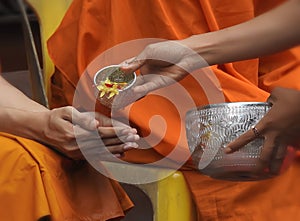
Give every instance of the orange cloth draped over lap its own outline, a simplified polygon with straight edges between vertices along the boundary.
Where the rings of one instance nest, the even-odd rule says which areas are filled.
[[[32,221],[39,220],[43,217],[51,217],[51,220],[56,221],[98,220],[105,221],[113,218],[125,216],[123,211],[132,207],[132,203],[120,185],[116,182],[108,179],[97,171],[84,161],[72,161],[63,157],[47,147],[31,140],[3,133],[0,133],[0,140],[1,174],[0,179],[1,189],[0,193],[1,197],[0,206],[0,220],[13,220]]]
[[[48,42],[49,52],[57,69],[56,73],[52,77],[51,86],[52,92],[51,103],[52,107],[74,104],[73,97],[80,97],[80,102],[74,102],[78,108],[98,110],[104,113],[111,114],[109,109],[102,106],[95,100],[92,78],[96,71],[103,66],[120,62],[135,55],[142,50],[148,40],[141,43],[138,39],[182,39],[193,35],[217,30],[246,21],[278,4],[283,1],[249,0],[232,1],[204,0],[180,0],[172,1],[154,0],[150,1],[128,0],[74,0],[60,26]],[[133,150],[126,153],[125,160],[138,163],[150,163],[163,158],[168,159],[168,163],[181,165],[190,157],[184,131],[184,112],[192,106],[198,106],[210,103],[244,101],[265,101],[271,89],[278,86],[300,89],[300,68],[299,64],[300,52],[299,47],[284,52],[262,58],[212,66],[197,71],[176,84],[160,90],[136,102],[129,108],[120,111],[124,116],[128,116],[132,125],[136,126],[143,137],[150,136],[154,140],[151,149],[143,150]],[[280,220],[284,219],[291,220],[296,217],[300,218],[300,191],[298,186],[300,169],[300,163],[296,160],[287,171],[277,178],[256,182],[227,182],[215,180],[207,177],[194,170],[190,159],[181,168],[184,174],[197,206],[200,220]],[[184,101],[191,99],[194,103]],[[175,149],[176,153],[171,155]]]

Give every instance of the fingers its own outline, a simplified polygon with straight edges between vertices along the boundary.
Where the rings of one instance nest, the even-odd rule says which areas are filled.
[[[277,87],[273,89],[270,95],[267,100],[267,102],[273,105],[275,103],[276,103],[281,96],[283,92],[289,89],[278,87]]]
[[[139,140],[140,138],[138,134],[136,134],[136,129],[126,128],[100,128],[101,133],[96,130],[94,131],[88,131],[83,129],[78,126],[74,126],[75,138],[76,142],[77,140],[78,145],[87,146],[93,146],[93,144],[97,146],[102,145],[107,146],[114,145],[125,144],[129,142],[135,142]]]
[[[82,150],[89,154],[97,153],[99,154],[104,153],[105,149],[107,153],[117,154],[118,157],[122,156],[124,152],[133,148],[137,148],[138,144],[135,142],[140,139],[137,134],[137,130],[124,124],[119,124],[122,126],[112,127],[99,127],[99,121],[94,118],[93,113],[81,113],[72,107],[63,107],[65,108],[53,109],[51,112],[49,122],[50,122],[49,129],[45,131],[45,135],[48,139],[48,143],[56,147],[56,150],[73,159],[83,159]],[[111,124],[111,119],[103,118],[104,124]]]
[[[102,139],[94,137],[86,137],[86,139],[75,139],[65,144],[63,147],[59,148],[56,147],[55,149],[60,152],[64,155],[70,158],[75,159],[94,158],[100,158],[98,159],[108,158],[114,157],[110,154],[116,155],[116,157],[122,157],[126,151],[133,149],[138,148],[138,144],[132,140],[136,140],[135,138],[131,138],[125,137],[118,139],[119,138],[114,138]]]
[[[149,82],[145,83],[141,85],[139,85],[133,88],[133,92],[135,93],[138,98],[144,96],[150,92],[155,90],[159,88],[159,86],[154,82]]]
[[[273,175],[277,175],[281,172],[282,164],[286,156],[287,152],[287,145],[282,144],[278,144],[278,142],[276,142],[276,136],[268,136],[265,140],[263,145],[259,163],[258,168],[262,168],[267,169],[270,174]]]
[[[105,145],[98,143],[88,142],[84,144],[87,146],[80,145],[80,149],[82,153],[87,160],[95,159],[100,160],[110,160],[114,158],[115,157],[120,157],[124,156],[124,153],[129,150],[138,148],[138,144],[134,142],[130,142],[122,143],[117,145],[113,145],[109,146],[110,145]]]
[[[134,142],[127,142],[127,143],[120,145],[107,146],[106,148],[108,149],[110,153],[117,154],[115,153],[120,153],[133,149],[138,148],[138,144]]]
[[[117,137],[109,138],[101,139],[101,140],[105,146],[108,146],[112,145],[126,143],[124,144],[132,142],[133,143],[139,140],[139,136],[137,135],[125,135],[127,136]]]
[[[101,127],[97,129],[99,130],[89,131],[85,130],[78,126],[74,126],[75,139],[79,141],[85,141],[95,139],[99,139],[103,141],[105,145],[117,144],[125,142],[129,142],[133,141],[134,142],[139,140],[140,138],[138,134],[137,133],[136,129],[130,128],[125,128]]]
[[[258,172],[262,169],[268,169],[270,173],[271,174],[275,175],[280,173],[281,167],[286,155],[287,149],[287,145],[279,145],[276,141],[276,136],[271,136],[270,134],[267,136],[265,136],[263,147],[262,147],[259,161],[257,166]],[[246,132],[233,141],[227,145],[225,149],[225,153],[232,153],[238,150],[250,142],[257,138],[257,134],[254,133],[252,128]]]
[[[72,159],[79,160],[84,160],[82,159],[88,160],[92,159],[103,160],[110,160],[114,158],[114,157],[118,157],[119,158],[124,156],[126,151],[138,148],[138,144],[134,142],[129,142],[127,143],[118,145],[108,146],[99,145],[85,146],[80,146],[79,149],[77,145],[76,144],[76,148],[70,148],[70,150],[61,152],[64,155]]]
[[[111,139],[103,141],[105,140],[98,141],[100,140],[98,139],[92,139],[94,140],[79,141],[78,144],[80,150],[86,153],[102,153],[109,152],[114,154],[115,153],[119,153],[127,151],[134,148],[138,148],[138,144],[135,142],[126,142],[124,143],[119,140]]]
[[[276,147],[276,150],[274,150],[270,163],[270,172],[275,175],[280,173],[281,172],[282,164],[286,156],[287,152],[287,145],[280,145]]]
[[[199,162],[203,154],[203,148],[199,146],[195,147],[194,151],[193,151],[191,156],[194,163],[194,165],[199,165]]]
[[[143,96],[152,91],[168,86],[172,84],[176,83],[176,77],[172,76],[172,74],[168,70],[162,69],[158,69],[160,70],[152,70],[151,74],[148,74],[141,76],[138,77],[137,80],[135,87],[133,89],[134,93],[138,94],[141,96]]]
[[[124,129],[124,132],[126,132],[126,129],[132,130],[136,130],[135,131],[137,130],[130,127],[130,126],[124,123],[119,120],[108,117],[97,112],[95,112],[95,117],[98,122],[99,122],[98,129],[104,127],[115,127],[115,128],[119,127]]]
[[[95,130],[99,125],[99,121],[95,119],[95,115],[94,117],[92,113],[82,113],[77,110],[74,108],[72,108],[72,120],[73,124],[76,124],[87,130]]]
[[[82,128],[90,131],[97,130],[101,138],[113,137],[120,136],[128,134],[136,134],[137,130],[126,125],[125,124],[104,116],[103,115],[99,116],[96,112],[94,117],[92,113],[87,112],[85,113],[81,113],[75,109],[73,111],[73,123],[75,123]],[[84,136],[87,134],[83,132],[78,134],[79,137]],[[95,117],[99,118],[101,119],[95,119]]]
[[[50,112],[54,113],[52,115],[52,119],[58,119],[67,121],[75,125],[79,125],[83,128],[87,129],[88,130],[94,130],[99,125],[99,121],[95,119],[95,117],[90,113],[82,113],[73,107],[69,106],[68,106],[66,107],[65,107],[54,109]]]
[[[101,138],[107,138],[112,137],[121,136],[129,134],[136,134],[137,130],[133,128],[115,127],[99,127],[98,130],[98,132]]]
[[[68,156],[74,159],[80,159],[84,158],[84,157],[88,159],[92,158],[107,159],[113,157],[111,154],[117,154],[116,157],[122,157],[126,151],[133,149],[138,148],[137,140],[139,140],[139,136],[135,134],[129,134],[118,137],[101,138],[97,133],[98,132],[83,131],[80,138],[77,135],[73,142],[69,142],[64,149],[64,153]]]
[[[139,56],[131,59],[127,60],[121,64],[120,70],[124,72],[125,73],[131,73],[139,69],[145,64],[146,60],[145,59],[141,59],[138,57],[142,57],[143,51]]]
[[[116,137],[118,135],[120,136],[126,134],[127,128],[125,129],[122,127],[100,127],[98,128],[98,132],[100,136],[100,137],[104,138],[111,137]]]
[[[225,153],[232,153],[238,150],[250,142],[257,138],[257,134],[254,134],[253,129],[251,129],[245,132],[245,133],[241,135],[233,141],[228,144],[225,149]]]
[[[260,158],[258,168],[269,168],[270,160],[271,162],[273,152],[276,152],[277,149],[275,143],[274,145],[274,140],[270,138],[265,138],[263,146],[260,154]]]

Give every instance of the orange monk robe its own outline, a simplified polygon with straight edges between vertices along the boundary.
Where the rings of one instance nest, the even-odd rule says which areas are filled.
[[[133,206],[128,197],[119,184],[106,178],[87,164],[82,162],[74,162],[63,157],[47,147],[31,140],[3,133],[0,133],[0,159],[1,157],[0,182],[1,187],[0,194],[0,220],[25,221],[33,221],[38,220],[43,217],[50,217],[54,221],[75,221],[84,220],[103,221],[118,217],[124,216],[124,211]]]
[[[89,72],[85,78],[91,78],[89,83],[86,79],[75,96],[80,96],[84,90],[89,99],[83,99],[82,103],[76,105],[90,109],[95,103],[95,97],[91,94],[92,78],[96,68],[95,59],[103,54],[111,65],[119,60],[114,57],[105,55],[107,50],[121,43],[136,39],[151,38],[174,39],[181,39],[192,35],[216,30],[246,21],[281,2],[244,0],[238,1],[196,0],[190,0],[164,1],[160,0],[144,1],[125,0],[121,1],[113,0],[109,1],[103,0],[74,0],[61,25],[48,43],[50,55],[59,71],[52,76],[52,106],[72,104],[74,92],[80,77]],[[211,179],[193,170],[189,160],[182,169],[197,206],[200,220],[283,220],[293,220],[300,217],[300,192],[298,187],[300,167],[297,159],[286,173],[277,178],[258,182],[228,182]],[[219,92],[224,96],[224,101],[265,101],[269,95],[269,91],[276,86],[281,86],[300,89],[299,47],[298,48],[263,58],[212,66],[210,70],[219,81],[215,86],[214,90],[216,98],[211,101],[208,97],[206,85],[202,85],[190,75],[180,82],[188,92],[197,106],[209,103],[222,101]],[[173,103],[162,97],[150,95],[134,104],[129,111],[129,116],[132,124],[138,127],[142,135],[147,136],[150,132],[155,138],[160,136],[160,128],[166,125],[156,122],[152,129],[149,125],[149,120],[155,115],[161,115],[167,124],[167,129],[162,140],[151,149],[126,152],[126,160],[139,163],[147,163],[160,159],[169,154],[175,147],[180,151],[168,160],[174,162],[181,162],[188,154],[188,146],[182,129],[184,121]],[[159,90],[164,97],[172,87]],[[96,105],[102,112],[104,107]],[[203,72],[199,70],[198,77]]]

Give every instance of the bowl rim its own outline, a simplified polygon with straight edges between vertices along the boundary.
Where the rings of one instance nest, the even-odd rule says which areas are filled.
[[[97,77],[102,71],[103,71],[110,68],[114,68],[121,67],[121,65],[115,64],[111,65],[109,65],[102,68],[96,72],[93,78],[94,85],[97,86],[97,81],[96,83]],[[130,84],[125,87],[125,88],[120,90],[119,88],[118,91],[123,91],[128,89],[133,86],[136,81],[137,76],[136,73],[137,72],[132,72],[133,76],[133,79]]]
[[[256,102],[258,101],[252,102],[248,102],[245,101],[241,102],[227,102],[212,104],[205,105],[196,107],[191,109],[187,111],[187,115],[193,113],[193,112],[208,109],[212,109],[222,107],[243,107],[260,106],[271,107],[271,104],[267,102]]]

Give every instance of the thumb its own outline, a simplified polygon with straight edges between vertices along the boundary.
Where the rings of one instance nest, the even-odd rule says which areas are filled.
[[[139,58],[140,56],[136,57],[135,57],[127,60],[122,63],[120,69],[122,71],[125,73],[130,73],[134,72],[139,69],[145,64],[146,60],[147,59],[141,59]]]
[[[99,125],[99,121],[94,118],[96,117],[91,114],[86,113],[82,113],[75,109],[74,109],[72,113],[72,120],[73,124],[79,125],[81,127],[87,130],[95,130]]]

